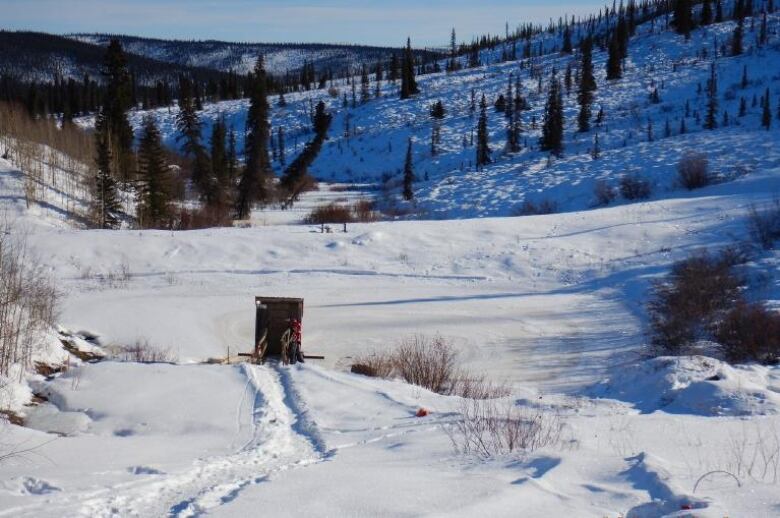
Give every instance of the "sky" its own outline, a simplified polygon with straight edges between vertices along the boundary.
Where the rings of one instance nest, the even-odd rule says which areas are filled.
[[[513,27],[525,22],[544,22],[566,14],[577,15],[595,12],[604,5],[604,1],[568,0],[563,2],[532,0],[0,0],[0,28],[8,30],[33,30],[61,34],[79,32],[117,33],[168,39],[213,39],[249,42],[317,42],[401,46],[410,35],[415,46],[435,46],[448,44],[451,29],[455,26],[459,41],[469,40],[474,34],[503,34],[506,21]]]

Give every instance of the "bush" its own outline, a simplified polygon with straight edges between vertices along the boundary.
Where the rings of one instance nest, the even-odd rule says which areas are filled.
[[[646,199],[650,197],[652,190],[650,182],[635,175],[624,175],[620,181],[620,191],[623,198],[630,201]]]
[[[394,368],[394,361],[390,356],[374,353],[361,357],[350,367],[350,372],[370,377],[389,378],[393,374]]]
[[[539,409],[526,409],[516,406],[513,401],[473,400],[463,400],[460,410],[461,419],[445,428],[455,450],[459,453],[476,455],[484,458],[515,452],[530,452],[544,447],[560,445],[562,441],[563,423],[557,414],[546,413]]]
[[[773,248],[774,242],[780,239],[780,199],[776,199],[772,204],[762,208],[753,205],[749,208],[748,217],[748,223],[751,235],[756,242],[765,249],[769,250]]]
[[[597,206],[605,206],[610,204],[616,199],[617,195],[616,189],[604,180],[598,180],[595,185],[594,190],[594,194]]]
[[[116,345],[109,348],[110,355],[113,359],[126,362],[147,363],[176,363],[178,360],[178,356],[171,348],[161,348],[153,345],[146,339],[139,339],[132,345],[126,346]]]
[[[220,207],[205,206],[195,209],[181,208],[174,217],[171,227],[175,230],[183,231],[219,227],[229,227],[233,225],[231,214],[227,207]]]
[[[304,219],[304,223],[309,224],[340,224],[353,222],[352,212],[349,207],[335,203],[317,207],[308,215]]]
[[[539,215],[544,215],[556,213],[558,210],[557,202],[545,199],[537,204],[530,200],[525,200],[516,213],[518,216]]]
[[[679,353],[698,340],[710,338],[725,314],[741,298],[740,291],[744,284],[743,280],[734,270],[734,266],[742,260],[738,253],[730,249],[714,256],[703,251],[674,264],[668,278],[654,284],[653,291],[648,307],[651,332],[651,343],[665,353]]]
[[[456,354],[451,345],[438,335],[431,340],[421,335],[417,335],[406,340],[397,350],[395,356],[395,366],[399,374],[406,382],[426,388],[437,393],[446,393],[451,390],[456,371]]]
[[[680,160],[678,164],[678,178],[681,185],[688,190],[692,190],[704,187],[711,183],[711,177],[709,173],[708,161],[704,155],[697,153],[686,153]]]
[[[767,364],[777,363],[780,358],[780,313],[770,311],[760,304],[751,304],[739,302],[725,317],[718,327],[715,338],[723,348],[726,358],[730,361],[737,361],[756,360]]]
[[[417,335],[407,339],[393,350],[383,353],[374,353],[357,358],[350,368],[351,372],[372,377],[391,378],[396,376],[411,384],[417,385],[443,395],[454,395],[471,399],[488,399],[506,396],[510,393],[508,387],[502,384],[494,383],[484,377],[470,375],[459,367],[456,352],[444,338],[437,336],[431,339],[422,335]]]
[[[375,209],[375,204],[369,200],[358,200],[352,206],[340,204],[336,202],[315,208],[302,220],[306,224],[338,224],[360,222],[374,222],[379,220],[379,214]]]

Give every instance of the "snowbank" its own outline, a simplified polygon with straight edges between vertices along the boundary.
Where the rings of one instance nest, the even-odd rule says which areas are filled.
[[[776,366],[749,365],[733,366],[713,358],[701,356],[685,356],[681,357],[658,357],[628,368],[623,367],[608,380],[595,387],[592,392],[595,397],[618,399],[630,403],[642,413],[650,413],[660,410],[668,413],[707,416],[739,416],[776,414],[780,408],[780,368]]]

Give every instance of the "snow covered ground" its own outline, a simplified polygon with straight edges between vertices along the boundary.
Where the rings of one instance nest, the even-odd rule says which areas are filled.
[[[78,363],[54,378],[32,377],[29,386],[47,401],[25,408],[28,427],[0,424],[0,452],[30,450],[0,462],[0,517],[35,516],[430,516],[737,517],[770,517],[780,515],[780,366],[732,365],[704,356],[647,359],[644,303],[649,285],[679,259],[700,248],[715,249],[748,239],[747,208],[771,201],[780,191],[778,130],[758,130],[755,110],[740,124],[708,133],[691,125],[690,134],[649,142],[627,136],[647,124],[631,117],[639,73],[631,72],[622,85],[598,93],[612,112],[627,112],[605,132],[603,159],[592,162],[585,143],[569,132],[566,157],[548,166],[537,152],[502,158],[481,173],[454,173],[474,150],[457,151],[469,114],[454,115],[445,127],[449,149],[436,160],[421,155],[416,171],[429,170],[430,183],[419,182],[417,197],[432,219],[348,225],[347,232],[324,233],[298,222],[312,206],[364,193],[329,189],[307,194],[295,211],[257,211],[251,227],[184,232],[79,230],[65,226],[56,213],[22,206],[20,173],[0,159],[4,206],[30,228],[29,240],[65,293],[60,321],[64,329],[96,336],[103,346],[143,341],[174,353],[177,364]],[[413,334],[441,335],[455,346],[465,367],[511,387],[505,403],[561,419],[561,440],[533,452],[482,459],[456,453],[447,432],[460,417],[461,401],[397,381],[366,378],[346,372],[356,355],[389,348]],[[319,177],[347,182],[376,179],[399,153],[408,134],[426,135],[425,107],[438,93],[404,103],[384,98],[354,110],[353,128],[372,117],[384,121],[347,138],[338,137],[342,111],[334,124],[336,132],[315,166]],[[296,367],[203,364],[252,347],[255,295],[303,297],[305,351],[327,357]],[[674,76],[668,67],[680,42],[671,34],[640,33],[631,59],[657,61],[671,91],[660,94],[677,105],[708,72],[703,62]],[[448,104],[463,112],[471,81],[501,90],[512,64],[424,79],[424,92],[450,92]],[[612,181],[632,170],[639,170],[657,187],[650,200],[592,209],[592,185],[600,177]],[[689,193],[674,185],[674,166],[688,148],[706,153],[721,182]],[[748,264],[752,296],[780,307],[779,253],[758,251]],[[728,62],[722,85],[735,83],[743,63],[751,63],[755,92],[778,85],[768,64],[778,56],[774,46]],[[555,200],[564,213],[525,217],[507,217],[524,198]],[[305,131],[307,94],[299,95],[274,119]],[[236,102],[207,107],[205,114],[227,113],[239,125],[246,105]],[[156,113],[173,143],[171,113]],[[653,106],[656,131],[662,132],[662,107]],[[500,119],[491,113],[494,134],[500,133]],[[704,41],[697,31],[688,52]],[[430,410],[427,417],[414,417],[420,407]]]

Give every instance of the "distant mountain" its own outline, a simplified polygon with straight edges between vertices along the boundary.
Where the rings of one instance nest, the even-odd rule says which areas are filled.
[[[99,78],[99,70],[105,54],[105,45],[96,44],[61,36],[37,32],[0,31],[0,75],[8,75],[20,81],[29,82],[50,82],[57,78],[81,80],[86,73],[94,79]],[[210,68],[189,66],[156,60],[146,56],[128,53],[128,66],[135,74],[139,84],[152,85],[158,81],[171,82],[184,73],[203,82],[211,80],[217,81],[227,74]]]
[[[113,38],[118,38],[128,52],[165,62],[186,66],[209,68],[225,72],[232,71],[242,74],[249,72],[259,54],[264,55],[267,69],[270,73],[279,75],[300,70],[307,63],[313,63],[317,70],[331,69],[335,74],[350,70],[363,63],[372,63],[389,60],[393,53],[400,56],[401,48],[335,44],[261,43],[239,43],[208,40],[202,41],[164,40],[121,35],[97,34],[74,34],[68,36],[77,41],[105,46]],[[436,55],[431,51],[417,50],[419,56],[432,58]]]

